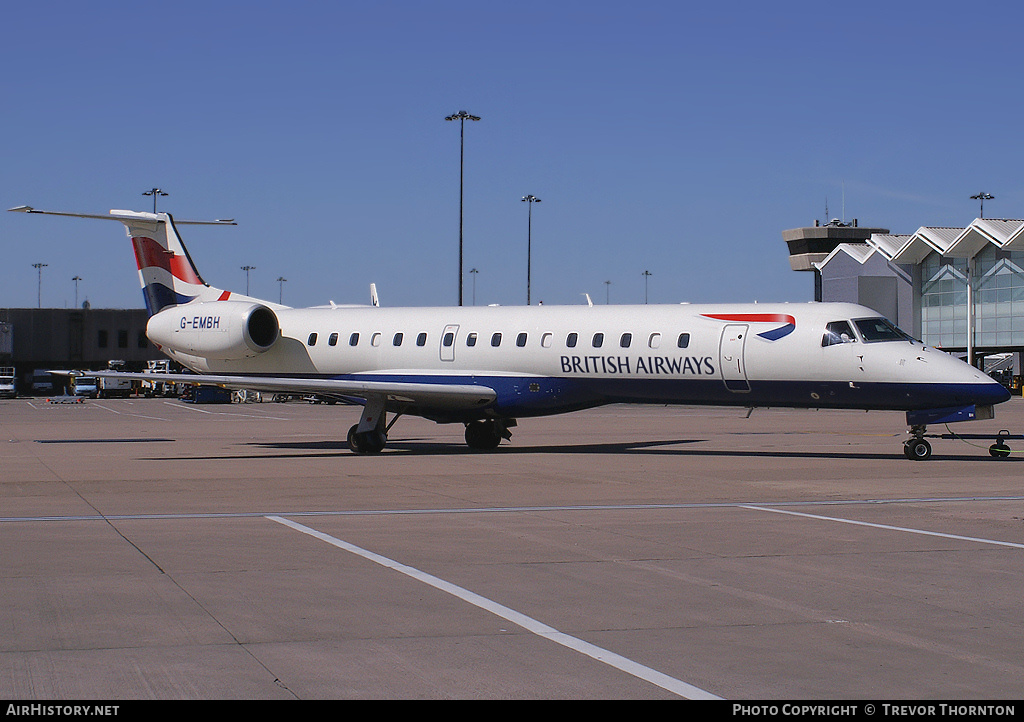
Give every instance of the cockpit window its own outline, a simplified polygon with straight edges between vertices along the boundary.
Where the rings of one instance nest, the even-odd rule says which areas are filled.
[[[908,341],[912,338],[896,327],[886,319],[882,318],[853,320],[865,343],[893,341]]]
[[[822,340],[822,347],[847,343],[856,342],[856,337],[848,321],[835,321],[827,324],[825,333]]]

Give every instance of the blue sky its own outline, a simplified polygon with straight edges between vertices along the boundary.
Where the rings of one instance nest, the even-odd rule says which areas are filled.
[[[374,281],[384,305],[455,305],[457,298],[459,127],[443,118],[463,108],[483,119],[466,126],[465,209],[465,300],[471,304],[475,275],[477,303],[524,304],[526,286],[527,193],[543,199],[533,208],[532,300],[580,304],[586,291],[598,302],[643,303],[646,269],[650,302],[810,301],[812,278],[790,271],[781,231],[833,215],[844,217],[906,234],[924,225],[965,226],[977,216],[976,192],[992,192],[985,216],[1024,218],[1020,83],[1024,66],[1014,34],[1024,20],[1020,4],[895,2],[533,2],[386,1],[382,2],[40,2],[6,4],[0,31],[0,205],[102,213],[112,208],[152,210],[142,192],[156,185],[170,193],[158,206],[182,219],[236,218],[238,227],[181,229],[202,275],[213,285],[244,292],[246,265],[251,265],[251,294],[277,301],[281,275],[287,304],[366,303]],[[42,305],[73,306],[75,274],[82,277],[78,295],[96,307],[142,307],[134,259],[120,224],[0,212],[0,307],[34,307],[38,296],[35,263],[43,262]]]

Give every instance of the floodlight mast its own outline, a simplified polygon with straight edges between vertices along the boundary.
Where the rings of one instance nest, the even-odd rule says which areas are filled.
[[[981,192],[977,194],[970,197],[972,198],[970,199],[979,200],[980,204],[980,212],[979,217],[982,218],[984,217],[983,212],[983,208],[984,200],[989,200],[994,199],[994,196],[986,192]]]
[[[463,192],[464,170],[464,125],[466,120],[479,121],[480,117],[471,114],[464,110],[460,110],[456,113],[446,117],[446,121],[460,120],[460,173],[459,196],[459,248],[458,271],[458,305],[463,306]]]
[[[247,265],[240,267],[246,274],[246,295],[249,296],[249,281],[250,271],[255,270],[255,267],[250,265]]]
[[[42,262],[32,264],[33,267],[37,269],[38,275],[38,284],[37,288],[38,304],[38,308],[41,308],[41,269],[49,265]]]
[[[528,215],[528,254],[527,293],[527,306],[531,305],[531,257],[532,235],[532,205],[542,201],[531,194],[523,197],[520,201],[528,203],[529,210]]]
[[[147,196],[153,196],[153,213],[155,214],[157,211],[157,200],[158,196],[168,196],[169,194],[165,192],[158,188],[154,187],[148,191],[142,193],[142,195]]]
[[[967,281],[966,285],[967,295],[967,361],[971,366],[976,366],[975,349],[975,313],[974,292],[975,260],[973,256],[967,259]],[[983,191],[970,197],[980,202],[979,218],[984,218],[983,207],[984,201],[994,199],[993,195]]]

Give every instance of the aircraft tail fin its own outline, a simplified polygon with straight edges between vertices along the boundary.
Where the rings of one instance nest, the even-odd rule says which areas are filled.
[[[234,300],[255,300],[241,294],[235,294],[209,285],[202,279],[177,230],[175,221],[169,213],[153,213],[111,209],[109,215],[85,214],[37,210],[28,206],[18,206],[10,211],[121,221],[124,225],[133,246],[146,307],[151,316],[166,308],[195,301]],[[178,221],[179,225],[237,225],[231,220],[211,221]]]
[[[208,284],[203,280],[182,241],[171,215],[167,213],[137,213],[126,211],[111,211],[125,226],[133,246],[145,302],[150,316],[168,307],[196,301],[226,300],[231,294]]]

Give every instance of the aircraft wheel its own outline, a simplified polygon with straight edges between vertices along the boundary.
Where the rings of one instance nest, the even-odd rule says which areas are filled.
[[[358,425],[353,425],[348,432],[348,443],[352,451],[357,454],[378,453],[382,451],[386,444],[387,438],[385,434],[379,430],[375,430],[361,433],[357,432]]]
[[[904,452],[906,457],[911,460],[926,460],[931,457],[932,449],[930,443],[924,439],[915,439],[905,442]]]
[[[498,447],[502,438],[497,426],[494,421],[477,421],[467,424],[465,435],[466,443],[470,448],[480,450],[490,450]]]
[[[999,458],[1007,458],[1011,452],[1010,448],[1003,442],[1000,440],[989,447],[989,452],[992,457]]]

